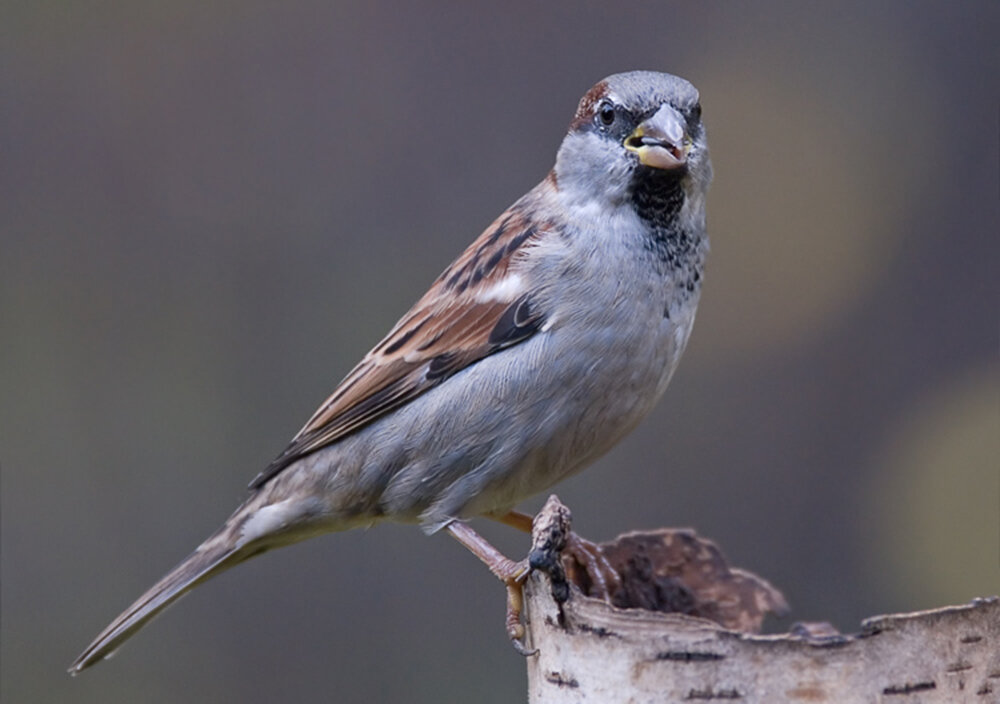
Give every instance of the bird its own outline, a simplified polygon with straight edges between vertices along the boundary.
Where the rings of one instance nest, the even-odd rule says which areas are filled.
[[[511,588],[525,575],[525,565],[506,559],[468,525],[467,520],[484,515],[525,529],[531,518],[515,511],[515,505],[590,465],[638,425],[663,394],[685,348],[694,322],[708,249],[705,202],[712,174],[698,90],[684,78],[656,71],[632,71],[608,76],[589,89],[580,101],[547,176],[500,215],[444,271],[387,335],[354,367],[272,463],[250,481],[248,497],[215,533],[108,625],[68,668],[73,675],[104,659],[166,607],[204,581],[260,553],[319,535],[389,521],[416,524],[429,534],[442,531],[460,540]],[[512,639],[522,632],[508,623]]]

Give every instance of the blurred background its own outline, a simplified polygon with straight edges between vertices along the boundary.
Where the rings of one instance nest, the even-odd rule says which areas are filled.
[[[1000,4],[982,2],[550,3],[414,4],[398,2],[33,2],[5,2],[0,25],[0,459],[2,467],[2,698],[4,702],[439,701],[512,702],[525,697],[524,663],[503,636],[503,589],[476,560],[448,538],[397,525],[326,537],[267,555],[207,583],[128,645],[116,659],[72,680],[63,671],[99,629],[218,525],[244,496],[244,485],[279,451],[350,367],[384,334],[450,260],[504,208],[546,175],[579,97],[603,75],[635,68],[666,70],[691,79],[701,90],[717,179],[708,203],[712,254],[694,337],[666,398],[640,429],[597,465],[557,488],[583,534],[601,540],[638,527],[689,526],[718,541],[733,563],[765,575],[790,598],[793,620],[829,620],[849,632],[866,616],[953,604],[1000,591],[1000,425],[997,50]],[[527,539],[507,528],[476,524],[513,557],[525,554]]]

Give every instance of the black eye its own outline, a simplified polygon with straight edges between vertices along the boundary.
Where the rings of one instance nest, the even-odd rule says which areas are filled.
[[[609,126],[613,124],[616,116],[615,107],[613,103],[606,100],[599,105],[596,116],[600,124],[604,126]]]
[[[692,119],[696,121],[700,119],[702,113],[702,109],[700,103],[696,103],[691,109],[690,112]]]

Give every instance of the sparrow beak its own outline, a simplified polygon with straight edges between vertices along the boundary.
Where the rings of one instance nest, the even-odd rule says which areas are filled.
[[[687,156],[691,149],[691,138],[685,133],[683,117],[673,108],[665,104],[651,117],[640,124],[624,141],[624,149],[636,153],[641,164],[657,169],[668,170],[676,169],[686,164]]]

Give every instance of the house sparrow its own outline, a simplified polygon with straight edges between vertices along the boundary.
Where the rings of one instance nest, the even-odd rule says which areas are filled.
[[[610,76],[591,88],[581,100],[548,176],[495,220],[435,281],[429,290],[347,376],[276,459],[250,483],[250,495],[217,532],[110,624],[69,668],[74,675],[107,656],[168,605],[203,581],[257,554],[313,536],[389,520],[417,523],[429,533],[444,529],[470,548],[511,586],[524,575],[525,565],[507,560],[462,522],[480,514],[524,527],[527,518],[510,510],[518,503],[578,471],[609,450],[639,423],[662,395],[686,345],[693,324],[706,254],[705,195],[712,175],[697,90],[686,80],[658,72],[631,72]]]

